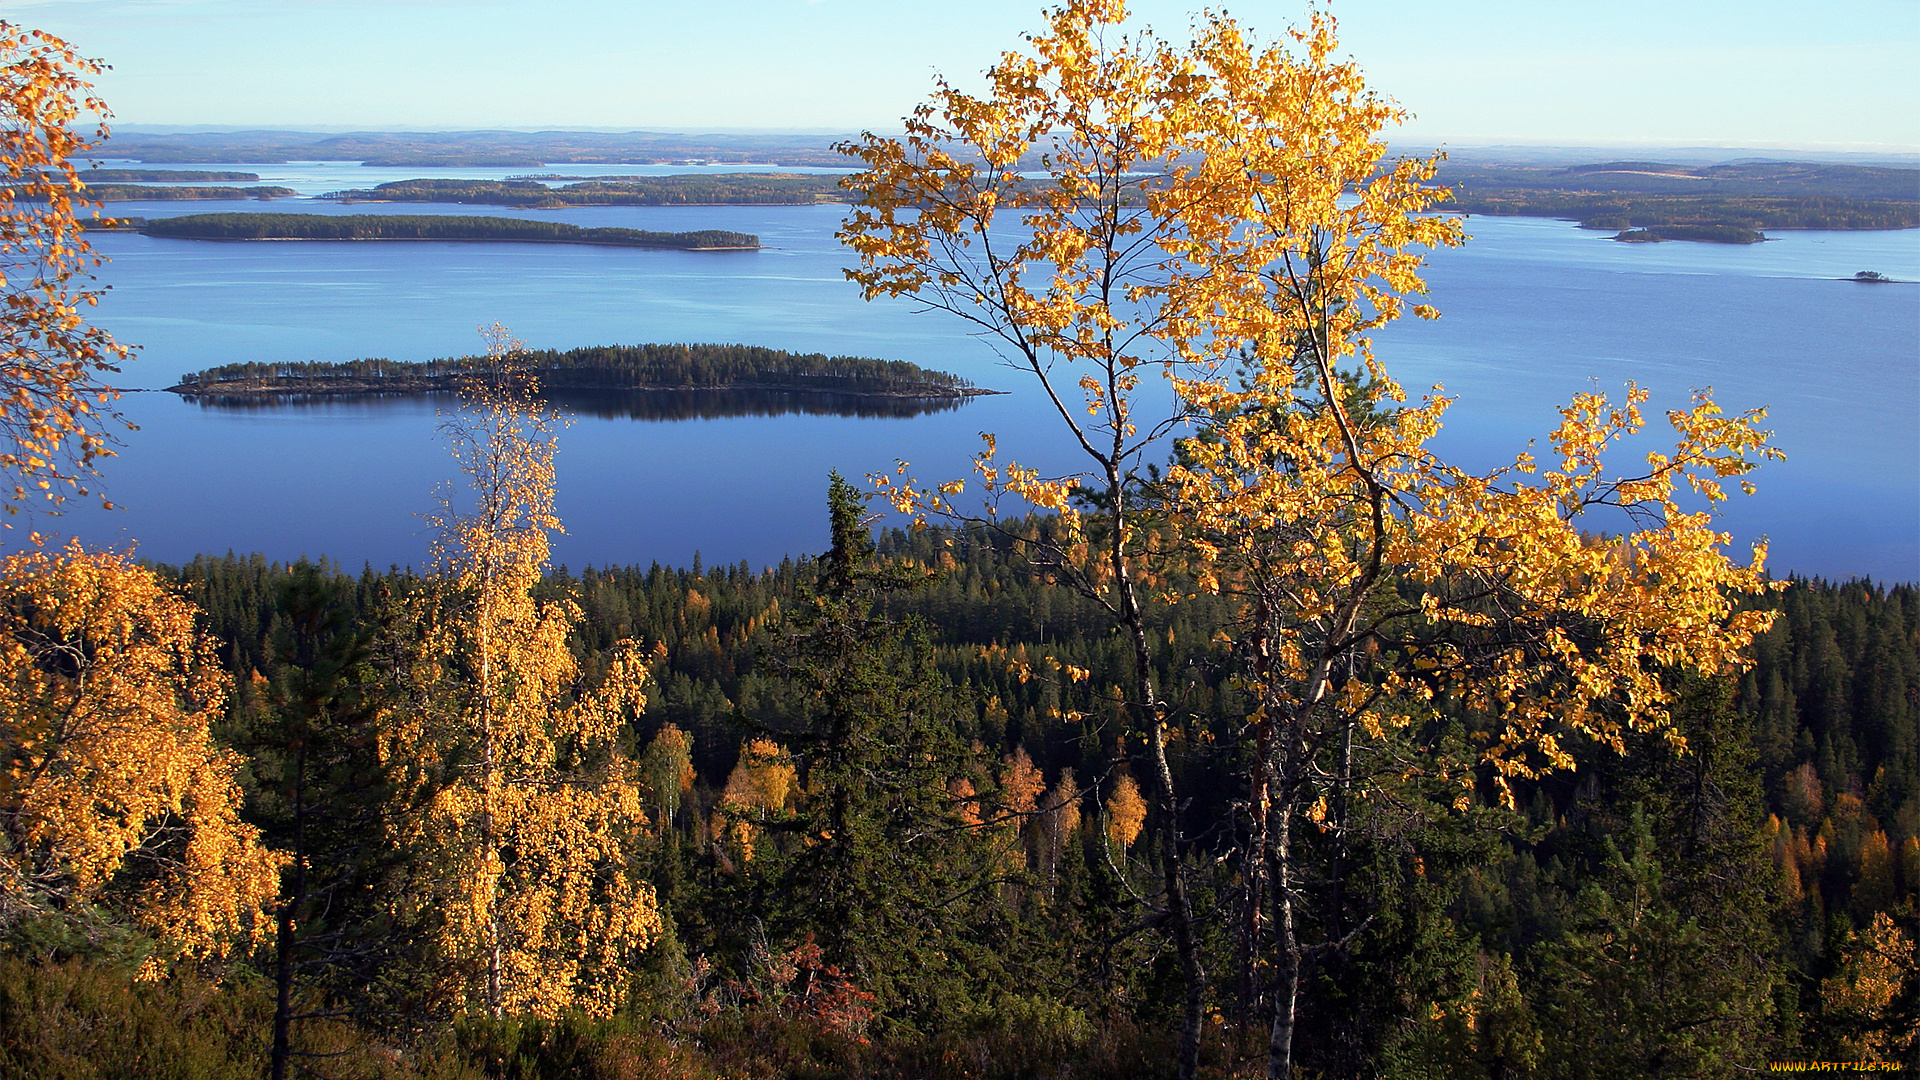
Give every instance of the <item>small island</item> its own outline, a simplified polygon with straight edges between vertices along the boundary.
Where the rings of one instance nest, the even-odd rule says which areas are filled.
[[[670,233],[618,228],[585,228],[567,223],[513,218],[429,215],[334,215],[249,213],[190,215],[150,220],[142,231],[151,236],[183,239],[245,241],[360,241],[393,240],[487,241],[583,244],[702,251],[759,249],[758,236],[721,230]]]
[[[958,401],[999,392],[978,388],[962,377],[901,361],[793,352],[739,344],[643,344],[583,347],[565,351],[532,350],[525,357],[542,394],[736,392],[832,395],[839,398]],[[488,378],[491,361],[482,355],[400,363],[381,358],[336,363],[304,362],[228,364],[191,373],[167,390],[187,398],[266,401],[359,395],[419,395],[455,393],[465,381]]]
[[[1762,242],[1767,238],[1758,230],[1732,225],[1659,225],[1624,230],[1611,238],[1617,241],[1631,243],[1679,241],[1737,244],[1752,244]]]

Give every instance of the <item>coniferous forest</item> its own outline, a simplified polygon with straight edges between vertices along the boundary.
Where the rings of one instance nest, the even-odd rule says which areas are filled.
[[[541,380],[568,372],[587,385],[823,379],[967,394],[965,381],[909,365],[727,345],[534,351],[493,326],[485,355],[427,364],[235,364],[205,380],[441,379],[458,397],[441,430],[469,485],[430,516],[437,541],[423,570],[209,554],[175,566],[36,534],[0,564],[0,1071],[12,1077],[594,1078],[1644,1078],[1920,1068],[1920,594],[1915,585],[1781,577],[1718,530],[1718,510],[1777,458],[1761,410],[1729,411],[1704,390],[1666,416],[1668,448],[1624,462],[1616,444],[1645,430],[1646,389],[1576,395],[1541,442],[1486,474],[1449,464],[1431,447],[1451,400],[1407,395],[1370,336],[1403,313],[1425,318],[1422,253],[1466,241],[1433,158],[1388,158],[1379,134],[1406,114],[1367,90],[1322,12],[1273,46],[1209,12],[1186,44],[1117,32],[1123,4],[1068,0],[971,94],[943,83],[899,137],[846,142],[850,287],[967,319],[1058,412],[1082,471],[1047,477],[986,437],[973,477],[821,477],[829,546],[770,566],[555,566],[558,416]],[[88,499],[122,429],[106,382],[133,351],[75,314],[95,305],[75,119],[101,66],[59,39],[0,22],[3,188],[7,364],[0,366],[0,504],[16,514]]]
[[[1128,898],[1146,888],[1144,803],[1117,706],[1130,666],[1093,606],[989,530],[884,531],[869,554],[859,528],[838,532],[834,550],[774,567],[555,569],[533,593],[579,605],[566,647],[587,674],[604,669],[621,642],[638,642],[650,665],[645,707],[628,729],[650,818],[633,843],[658,893],[663,934],[632,969],[630,995],[612,1017],[458,1021],[427,1056],[455,1076],[698,1075],[1135,1076],[1164,1070],[1179,974]],[[1883,951],[1910,937],[1920,858],[1915,753],[1920,735],[1920,596],[1913,587],[1797,580],[1767,603],[1780,613],[1746,674],[1689,686],[1677,718],[1687,754],[1656,737],[1582,755],[1573,772],[1455,816],[1410,790],[1351,844],[1330,827],[1314,844],[1315,918],[1343,929],[1308,981],[1303,1066],[1331,1076],[1716,1076],[1752,1060],[1899,1055],[1913,1029],[1915,1002]],[[201,611],[236,689],[220,735],[247,753],[247,816],[280,848],[299,832],[322,837],[305,872],[332,908],[294,936],[302,997],[333,1000],[351,1019],[303,1020],[313,1044],[372,1049],[437,1027],[428,950],[397,931],[374,894],[399,857],[378,831],[392,805],[365,734],[398,617],[424,577],[228,556],[155,570]],[[1233,735],[1246,716],[1207,612],[1157,610],[1150,624],[1171,642],[1160,676],[1178,694],[1181,780],[1193,833],[1208,831],[1205,948],[1215,984],[1204,1063],[1222,1073],[1263,1051],[1267,1035],[1233,828],[1245,811]],[[221,1008],[271,1015],[271,968],[243,981],[251,998],[196,1015],[198,1039],[242,1061],[268,1030],[223,1016]],[[95,960],[53,969],[119,1008],[153,992]],[[288,802],[290,762],[313,753],[301,806]],[[1087,677],[1020,675],[1048,658]],[[857,521],[849,488],[828,509]]]

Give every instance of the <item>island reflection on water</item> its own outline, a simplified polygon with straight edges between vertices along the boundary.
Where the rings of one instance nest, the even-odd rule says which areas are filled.
[[[773,417],[794,414],[866,418],[905,418],[954,411],[973,399],[969,397],[903,398],[816,392],[749,389],[622,390],[551,389],[541,392],[541,399],[565,414],[598,418],[667,421],[745,417]],[[187,401],[213,412],[371,413],[401,407],[412,409],[425,402],[447,412],[460,407],[456,394],[441,392],[388,394],[240,396],[210,395],[185,397]]]

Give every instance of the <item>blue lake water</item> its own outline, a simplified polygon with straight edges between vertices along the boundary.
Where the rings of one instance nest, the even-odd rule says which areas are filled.
[[[143,351],[120,379],[125,387],[164,388],[184,371],[244,360],[422,359],[476,351],[476,327],[497,321],[540,348],[653,341],[719,341],[910,360],[1013,393],[909,419],[802,415],[661,421],[581,416],[561,439],[557,559],[570,565],[749,561],[755,567],[823,547],[825,474],[885,471],[902,458],[929,481],[964,475],[981,431],[999,432],[1003,453],[1060,472],[1077,466],[1043,399],[956,320],[898,303],[864,304],[840,272],[848,259],[832,238],[842,207],[608,207],[545,211],[297,201],[271,203],[113,203],[113,214],[150,216],[235,210],[505,214],[666,231],[715,228],[757,233],[768,247],[756,253],[682,252],[557,245],[450,243],[211,243],[96,233],[109,292],[94,319]],[[1437,382],[1458,398],[1439,448],[1475,468],[1497,465],[1557,423],[1555,405],[1593,386],[1617,392],[1628,378],[1652,388],[1655,409],[1684,405],[1691,388],[1710,385],[1728,409],[1763,406],[1790,460],[1759,472],[1760,495],[1734,499],[1726,524],[1741,542],[1768,534],[1775,572],[1920,580],[1920,285],[1864,286],[1838,280],[1864,268],[1920,280],[1920,232],[1786,233],[1763,245],[1622,245],[1556,220],[1474,218],[1467,247],[1434,254],[1428,276],[1441,321],[1400,325],[1382,337],[1378,353],[1413,392]],[[123,510],[86,509],[33,524],[170,562],[229,549],[282,559],[327,554],[349,566],[424,563],[430,541],[420,517],[455,471],[436,435],[436,406],[428,401],[343,401],[296,409],[220,410],[157,393],[130,393],[120,404],[139,428],[105,467],[107,493]],[[334,164],[299,173],[303,191],[370,185],[372,171]]]

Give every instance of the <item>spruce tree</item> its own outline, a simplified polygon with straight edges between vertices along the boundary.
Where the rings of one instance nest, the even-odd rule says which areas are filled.
[[[820,561],[817,581],[803,591],[773,650],[772,665],[783,681],[787,720],[775,730],[803,767],[804,796],[788,827],[796,836],[771,872],[786,906],[784,928],[793,938],[814,937],[826,964],[846,974],[893,1021],[945,1026],[963,1015],[984,979],[1003,962],[986,909],[1001,862],[986,851],[986,832],[965,818],[951,785],[969,773],[968,744],[961,731],[972,722],[963,700],[933,666],[933,648],[923,624],[895,622],[874,612],[878,598],[928,580],[919,570],[878,564],[860,494],[835,473],[828,489],[833,545]]]

